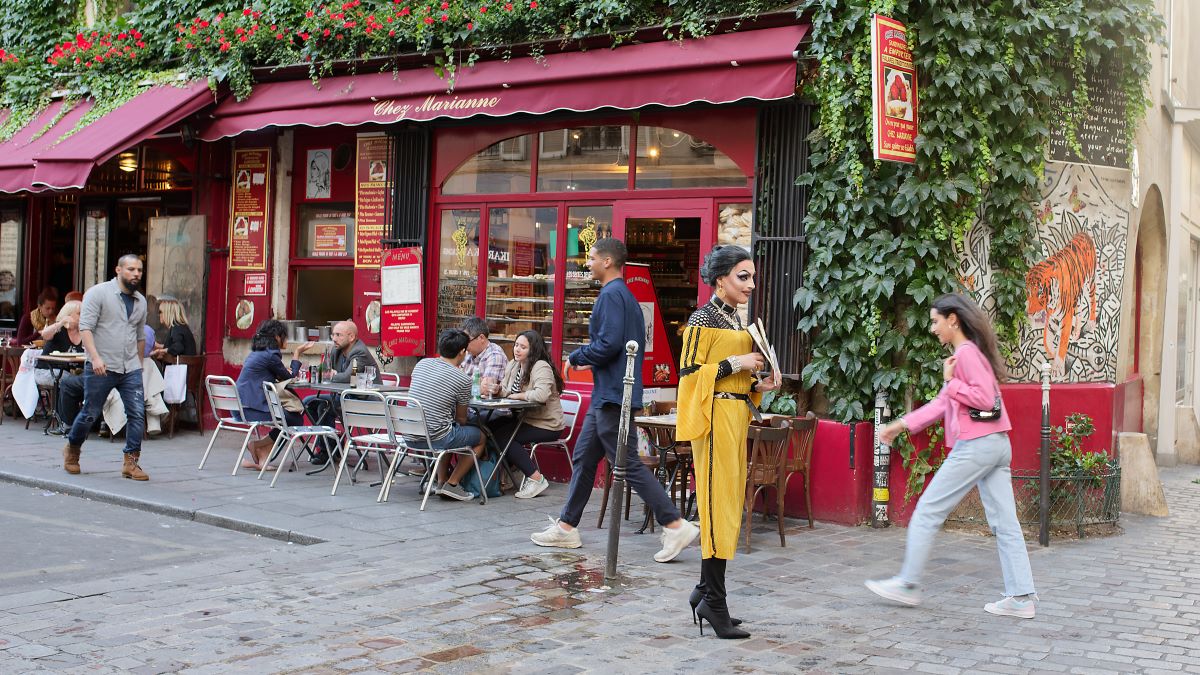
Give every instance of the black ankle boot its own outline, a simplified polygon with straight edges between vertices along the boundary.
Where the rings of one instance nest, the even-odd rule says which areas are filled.
[[[703,636],[703,624],[706,619],[719,638],[724,639],[744,639],[750,637],[749,633],[742,629],[734,627],[728,614],[727,610],[717,610],[709,606],[707,600],[701,600],[696,609],[696,614],[699,620],[700,632]]]
[[[706,590],[704,584],[702,583],[696,586],[690,594],[689,601],[693,616],[693,623],[697,624],[696,609],[699,604],[704,598]],[[738,618],[730,618],[731,624],[735,626],[740,625],[744,622]]]

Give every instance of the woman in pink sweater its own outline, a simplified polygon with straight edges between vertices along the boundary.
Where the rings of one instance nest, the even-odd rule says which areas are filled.
[[[944,421],[946,447],[952,449],[920,498],[908,527],[905,559],[899,575],[890,579],[866,581],[867,588],[883,598],[907,605],[917,605],[921,600],[919,583],[936,534],[951,511],[973,486],[978,488],[989,524],[996,536],[1005,590],[1002,600],[984,605],[988,613],[1025,618],[1034,618],[1037,598],[1023,533],[1017,517],[1011,481],[1011,448],[1008,435],[1011,425],[1000,398],[998,379],[1006,374],[989,319],[973,301],[961,295],[947,294],[936,299],[930,312],[931,332],[954,352],[943,364],[944,386],[934,400],[880,430],[881,441],[891,443],[901,432],[917,433],[940,419]]]

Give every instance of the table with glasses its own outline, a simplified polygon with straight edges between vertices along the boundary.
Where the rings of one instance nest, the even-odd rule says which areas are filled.
[[[42,433],[48,435],[50,430],[64,423],[59,416],[58,406],[60,382],[66,372],[75,368],[81,368],[86,361],[86,355],[82,353],[51,353],[38,356],[38,365],[46,365],[50,370],[52,378],[50,413]]]
[[[484,424],[490,423],[495,414],[501,411],[508,411],[512,413],[517,422],[510,436],[499,449],[500,451],[498,461],[490,474],[482,484],[484,486],[490,485],[497,472],[504,463],[508,450],[522,426],[525,411],[542,405],[541,403],[509,398],[472,398],[468,405],[470,409],[474,410]],[[486,419],[482,418],[486,413]]]

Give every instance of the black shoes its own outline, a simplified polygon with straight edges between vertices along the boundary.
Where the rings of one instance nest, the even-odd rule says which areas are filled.
[[[726,610],[719,610],[709,607],[706,601],[702,600],[695,609],[699,622],[701,635],[703,635],[703,629],[704,621],[708,621],[711,627],[720,639],[743,639],[751,637],[748,632],[734,626]]]
[[[690,594],[689,601],[693,617],[693,623],[697,624],[697,607],[704,598],[704,589],[697,585]],[[738,618],[730,618],[730,622],[734,626],[740,625],[744,622]]]

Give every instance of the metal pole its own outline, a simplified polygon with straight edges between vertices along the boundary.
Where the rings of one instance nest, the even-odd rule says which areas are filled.
[[[609,518],[610,526],[608,536],[605,574],[606,582],[616,578],[616,568],[621,522],[620,511],[626,483],[627,445],[630,424],[632,395],[638,345],[636,341],[631,340],[626,343],[627,360],[623,384],[622,406],[618,434],[615,463],[613,467],[613,478],[610,493]]]
[[[888,503],[890,499],[889,482],[890,460],[890,446],[882,441],[880,436],[886,411],[886,395],[881,391],[876,393],[875,406],[874,429],[874,458],[872,508],[872,527],[881,528],[889,526],[888,513]]]
[[[1049,547],[1050,450],[1050,412],[1049,408],[1050,382],[1050,363],[1043,363],[1041,367],[1042,381],[1042,413],[1040,463],[1040,474],[1039,521],[1040,525],[1039,540],[1040,546]]]

